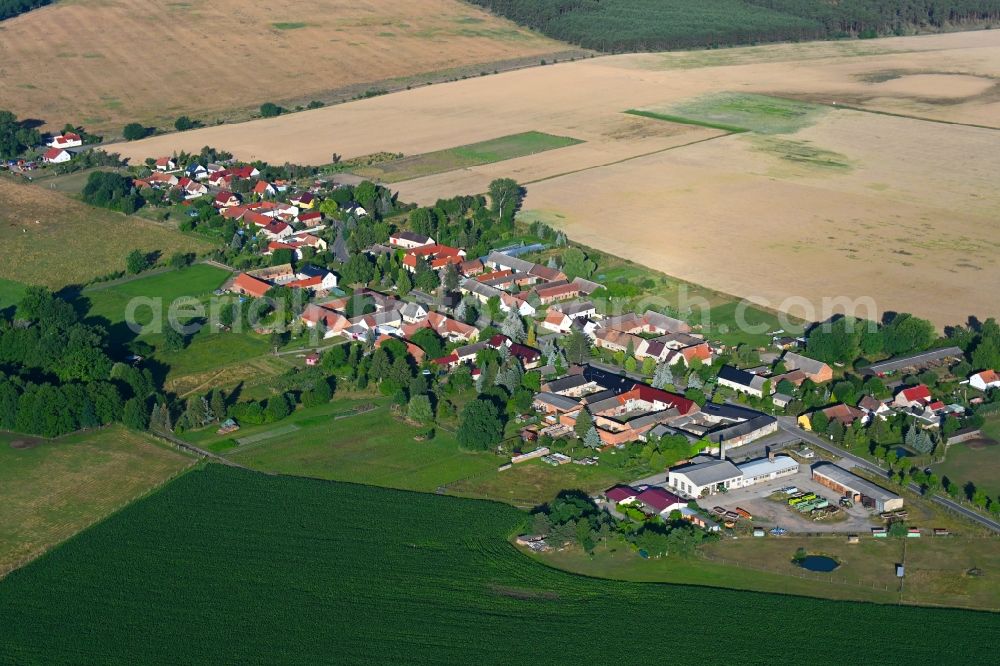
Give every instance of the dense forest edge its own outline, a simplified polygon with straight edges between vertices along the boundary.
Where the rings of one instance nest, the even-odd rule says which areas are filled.
[[[982,26],[1000,25],[1000,0],[842,0],[836,3],[813,0],[713,0],[712,4],[692,0],[468,0],[473,3],[553,38],[604,52],[646,51],[727,46],[765,42],[874,37]]]
[[[52,3],[54,0],[0,0],[0,21],[14,17],[32,10]]]

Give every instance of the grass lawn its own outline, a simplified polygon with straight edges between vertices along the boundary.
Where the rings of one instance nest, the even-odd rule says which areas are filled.
[[[551,566],[583,575],[627,581],[654,583],[674,583],[828,598],[891,603],[898,600],[897,587],[879,585],[877,589],[867,586],[835,584],[816,576],[802,577],[798,571],[779,572],[771,561],[767,567],[772,571],[761,571],[713,561],[699,557],[684,558],[674,557],[655,559],[644,559],[621,542],[612,541],[597,547],[593,556],[586,555],[579,547],[532,556],[536,560]],[[782,551],[781,558],[788,560],[794,552],[793,547],[788,556]]]
[[[592,466],[577,465],[572,463],[555,467],[538,460],[532,460],[515,465],[506,471],[499,471],[495,468],[487,470],[479,475],[461,480],[446,487],[449,493],[467,497],[474,497],[507,502],[522,507],[533,507],[552,500],[562,489],[579,489],[591,493],[596,493],[624,480],[621,471],[609,466],[598,465]]]
[[[267,337],[248,332],[225,332],[206,326],[189,337],[187,346],[181,351],[175,352],[160,348],[163,342],[163,333],[150,325],[157,316],[167,325],[171,304],[183,297],[192,298],[204,305],[207,317],[212,294],[230,275],[227,271],[210,265],[198,264],[180,270],[157,273],[118,284],[101,284],[85,289],[81,294],[89,302],[89,317],[105,322],[115,341],[122,342],[138,337],[156,348],[155,359],[169,367],[166,378],[169,383],[193,375],[198,376],[194,386],[202,385],[215,374],[221,374],[222,367],[238,363],[247,363],[269,352],[270,348]],[[127,308],[134,299],[154,299],[153,305],[143,304],[133,312],[135,322],[146,327],[137,334],[125,324]]]
[[[576,139],[530,131],[466,145],[392,160],[354,170],[357,175],[387,183],[397,182],[439,173],[497,162],[582,143]]]
[[[924,538],[907,540],[905,561],[906,567],[906,579],[903,595],[904,602],[923,604],[938,604],[1000,610],[1000,541],[995,536],[984,538]]]
[[[969,482],[986,491],[995,501],[1000,494],[1000,431],[1000,416],[990,416],[981,430],[995,443],[975,443],[971,442],[955,444],[948,448],[944,462],[934,467],[935,472],[963,486]]]
[[[848,544],[844,536],[798,537],[725,539],[702,547],[704,557],[684,558],[643,559],[623,543],[614,541],[599,546],[592,558],[576,548],[534,556],[538,561],[577,573],[605,578],[642,582],[668,582],[884,603],[902,603],[1000,610],[1000,542],[995,538],[963,538],[879,539],[863,536],[859,544]],[[830,575],[805,571],[790,561],[799,547],[811,554],[830,556],[841,563]],[[895,577],[895,564],[905,562],[906,578],[901,597],[899,582]],[[981,575],[969,575],[973,568],[981,569]]]
[[[85,283],[96,277],[125,269],[125,256],[135,248],[147,252],[159,251],[165,258],[178,251],[203,252],[211,248],[211,243],[185,235],[163,225],[89,206],[40,185],[21,184],[5,177],[0,179],[0,199],[4,204],[0,209],[0,242],[6,250],[6,259],[0,266],[0,279],[15,280],[27,284],[40,284],[56,289],[69,285]]]
[[[0,433],[0,545],[0,576],[6,574],[9,569],[37,556],[159,485],[193,463],[193,459],[152,439],[120,427],[76,434],[54,440],[44,440],[26,436]]]
[[[16,305],[21,299],[26,289],[26,285],[12,280],[0,279],[0,309],[8,308]]]
[[[166,322],[170,304],[183,297],[192,297],[207,305],[208,299],[213,291],[223,284],[230,274],[225,270],[206,264],[197,264],[183,269],[157,273],[120,283],[97,284],[84,289],[81,295],[89,301],[88,317],[102,317],[113,325],[125,322],[129,303],[135,299],[155,299],[159,306],[155,311],[149,306],[144,305],[135,310],[135,321],[144,326],[150,323],[157,312],[162,321]]]
[[[165,381],[165,388],[183,398],[192,393],[204,393],[213,388],[228,390],[240,385],[242,398],[264,399],[273,393],[267,385],[270,380],[294,367],[296,358],[288,356],[277,356],[267,353],[260,353],[256,356],[217,366],[218,359],[211,357],[198,359],[212,344],[226,345],[230,339],[236,342],[246,341],[249,336],[233,336],[219,335],[201,345],[193,345],[179,355],[175,365],[168,374]],[[220,351],[226,357],[234,354],[235,350],[227,347]],[[192,357],[183,357],[189,350],[193,350]]]
[[[34,177],[33,182],[40,187],[56,191],[71,196],[78,196],[82,191],[91,173],[95,171],[113,171],[117,169],[109,168],[88,168],[66,174],[57,174],[53,171],[46,170],[40,177]],[[124,168],[120,172],[125,173]]]
[[[208,371],[221,371],[228,365],[249,363],[270,352],[270,347],[266,336],[249,333],[241,333],[214,331],[207,326],[191,337],[185,349],[176,352],[158,349],[154,357],[170,367],[165,379],[168,382]],[[155,347],[162,345],[163,339],[162,335],[150,335],[147,340]]]
[[[430,492],[457,480],[495,468],[504,461],[491,454],[462,451],[451,433],[438,428],[435,438],[429,441],[414,441],[418,429],[394,418],[390,412],[387,399],[380,397],[354,399],[336,399],[328,405],[299,411],[278,423],[244,428],[230,436],[217,436],[212,429],[188,434],[188,438],[241,464],[264,471]],[[357,414],[354,408],[371,404],[377,406],[373,411]],[[233,438],[255,441],[236,446]]]
[[[755,307],[744,301],[731,301],[712,308],[708,312],[709,323],[707,337],[729,345],[747,344],[753,347],[769,346],[771,341],[770,333],[783,328],[786,335],[800,335],[802,328],[782,326],[776,314]]]
[[[1000,441],[1000,415],[993,415],[986,418],[981,430],[986,436],[996,441]]]

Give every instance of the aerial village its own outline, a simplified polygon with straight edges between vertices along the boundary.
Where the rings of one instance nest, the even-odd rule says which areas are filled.
[[[949,347],[889,359],[861,369],[859,384],[844,388],[844,370],[806,355],[807,338],[774,331],[769,346],[742,357],[679,317],[648,309],[636,312],[613,312],[600,282],[564,271],[556,260],[541,264],[525,259],[545,246],[518,244],[475,254],[404,227],[361,247],[346,240],[352,230],[374,224],[374,215],[353,197],[330,195],[360,183],[351,176],[316,179],[311,187],[296,187],[287,179],[267,179],[255,165],[162,157],[147,161],[150,171],[132,182],[138,190],[164,192],[179,206],[209,201],[216,214],[235,227],[243,245],[254,239],[260,265],[237,273],[221,290],[246,299],[265,299],[278,287],[302,294],[307,302],[295,315],[295,325],[313,338],[317,351],[343,341],[361,342],[371,352],[393,339],[401,342],[423,374],[441,378],[462,368],[480,382],[482,353],[489,350],[539,378],[529,405],[517,414],[518,438],[499,470],[537,459],[552,465],[599,465],[610,457],[652,447],[670,466],[627,484],[611,486],[597,499],[614,514],[686,520],[709,531],[731,529],[762,511],[777,525],[771,532],[835,529],[885,534],[892,521],[906,519],[903,497],[886,487],[889,481],[848,471],[859,461],[830,461],[891,421],[905,427],[907,450],[880,451],[894,463],[979,434],[975,426],[963,427],[967,410],[1000,386],[1000,375],[985,368],[957,380],[974,395],[963,402],[936,395],[932,384],[965,364],[961,348]],[[329,255],[346,267],[358,252],[374,263],[398,266],[412,277],[404,289],[391,280],[350,279],[309,258]],[[68,160],[81,144],[76,134],[52,138],[44,161],[57,164]],[[417,334],[426,329],[440,339],[442,355],[429,354]],[[574,456],[559,450],[563,441],[581,441],[587,454]],[[434,274],[430,289],[421,289],[420,275]],[[318,351],[305,357],[309,366],[320,362]],[[538,538],[531,547],[548,547]]]

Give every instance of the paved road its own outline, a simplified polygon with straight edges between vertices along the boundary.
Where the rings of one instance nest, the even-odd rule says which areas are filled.
[[[745,445],[726,449],[726,458],[736,462],[744,462],[748,460],[766,456],[769,450],[778,451],[787,446],[801,440],[797,433],[791,433],[780,429],[776,432]]]
[[[638,382],[646,382],[645,376],[639,373],[629,372],[625,371],[623,368],[594,360],[588,360],[586,364],[599,369],[614,374],[623,375]]]
[[[779,427],[786,432],[795,434],[803,440],[834,455],[849,461],[855,466],[885,478],[889,478],[889,472],[874,463],[851,453],[812,433],[799,428],[792,417],[778,417]],[[1000,533],[1000,523],[984,516],[975,511],[961,505],[948,498],[936,495],[926,497],[930,500],[994,531]],[[907,487],[912,491],[920,494],[922,489],[916,484],[911,483]]]

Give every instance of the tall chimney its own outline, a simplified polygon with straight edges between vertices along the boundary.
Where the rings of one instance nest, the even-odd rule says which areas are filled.
[[[719,454],[721,460],[725,460],[726,459],[725,450],[725,440],[720,440]]]
[[[768,452],[768,459],[771,463],[775,461],[775,452],[771,449],[769,447]]]

